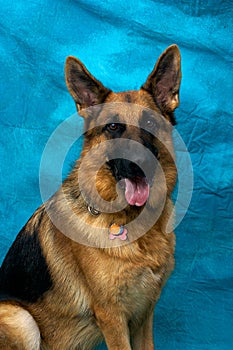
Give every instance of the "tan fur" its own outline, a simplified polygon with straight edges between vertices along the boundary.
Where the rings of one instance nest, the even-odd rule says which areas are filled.
[[[0,330],[0,339],[1,349],[8,350],[18,349],[21,350],[40,350],[40,333],[37,325],[35,321],[29,312],[17,305],[12,305],[8,303],[1,303],[0,314],[1,325]]]
[[[91,80],[95,79],[78,60],[71,57],[67,62],[67,82],[69,90],[74,98],[80,114],[85,118],[85,122],[95,127],[95,120],[88,120],[88,103],[94,99],[96,104],[101,102],[100,96],[105,95],[105,105],[98,114],[98,122],[106,123],[111,103],[115,103],[113,112],[119,114],[121,123],[131,123],[125,134],[125,139],[134,136],[135,141],[140,141],[140,135],[135,129],[143,108],[151,109],[160,116],[157,123],[162,123],[159,137],[164,142],[158,142],[159,154],[159,161],[165,176],[165,184],[159,174],[151,189],[148,208],[145,209],[144,219],[131,227],[129,234],[129,242],[110,242],[108,238],[108,229],[112,222],[123,225],[130,224],[144,209],[127,206],[124,210],[113,213],[100,212],[98,216],[91,216],[87,209],[87,205],[99,205],[93,192],[95,188],[109,204],[116,199],[116,182],[105,165],[100,168],[95,179],[98,156],[103,155],[108,151],[104,144],[107,139],[98,129],[87,132],[81,156],[75,167],[58,192],[46,203],[37,210],[26,225],[29,235],[40,221],[38,236],[53,283],[53,287],[34,303],[24,303],[25,310],[17,305],[3,302],[0,309],[0,349],[37,350],[41,340],[41,350],[90,350],[104,338],[109,350],[153,350],[153,314],[155,303],[159,299],[162,288],[174,267],[174,251],[175,241],[174,232],[170,233],[173,211],[173,207],[170,196],[176,180],[176,170],[173,158],[174,154],[172,142],[172,126],[164,120],[170,117],[166,114],[168,103],[172,111],[177,105],[177,86],[172,100],[166,102],[166,107],[163,112],[164,122],[161,118],[161,110],[147,90],[149,83],[145,84],[145,89],[123,93],[113,93],[103,87],[101,83],[95,80],[94,89],[99,85],[100,93],[97,97],[89,96],[87,100],[81,98],[70,82],[72,74],[68,68],[77,65]],[[146,234],[141,235],[148,220],[152,220],[165,192],[165,198],[161,214],[156,222],[147,230]],[[89,153],[96,148],[96,157],[88,158]],[[79,178],[83,165],[85,177]],[[177,54],[177,48],[173,47],[174,54]],[[87,157],[86,164],[81,163]],[[131,103],[124,103],[130,99]],[[80,187],[82,181],[82,194]],[[123,196],[120,201],[124,202]]]

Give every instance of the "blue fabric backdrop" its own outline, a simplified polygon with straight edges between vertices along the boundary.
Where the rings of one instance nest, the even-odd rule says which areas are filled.
[[[173,1],[139,0],[120,0],[104,1],[98,0],[14,1],[0,0],[0,47],[1,73],[0,130],[0,176],[1,180],[0,223],[0,256],[1,260],[21,227],[41,202],[38,177],[41,155],[50,135],[62,121],[75,112],[75,106],[65,86],[63,71],[66,56],[73,55],[79,57],[93,74],[107,86],[116,91],[140,87],[151,70],[160,53],[170,44],[177,43],[181,49],[183,78],[181,92],[181,104],[176,114],[178,123],[177,129],[186,143],[192,159],[194,174],[194,189],[189,209],[184,219],[177,229],[176,269],[163,292],[155,314],[155,337],[158,350],[231,350],[233,341],[233,165],[232,70],[232,0],[177,0]],[[67,156],[64,173],[68,172],[72,163],[79,153],[80,143]],[[77,119],[78,128],[82,126],[81,119]]]

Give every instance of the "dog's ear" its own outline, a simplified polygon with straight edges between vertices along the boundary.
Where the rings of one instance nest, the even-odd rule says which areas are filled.
[[[80,111],[91,106],[96,105],[103,103],[108,94],[109,94],[110,90],[104,87],[101,82],[94,78],[82,63],[81,61],[74,57],[69,56],[66,61],[65,71],[66,77],[66,83],[69,91],[72,96],[75,100],[78,111]]]
[[[142,88],[150,93],[153,97],[158,106],[164,114],[172,114],[175,109],[179,104],[179,92],[181,77],[181,70],[180,63],[181,59],[179,50],[177,45],[172,45],[165,50],[158,60],[153,70],[149,76],[146,82],[142,87]]]

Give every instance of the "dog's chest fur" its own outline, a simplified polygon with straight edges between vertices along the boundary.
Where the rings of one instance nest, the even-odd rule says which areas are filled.
[[[109,315],[114,314],[116,304],[118,314],[122,314],[122,319],[126,319],[133,334],[144,321],[153,307],[154,303],[159,298],[162,286],[173,268],[173,253],[174,237],[172,233],[163,237],[159,236],[153,238],[153,244],[149,237],[144,247],[140,247],[140,240],[132,245],[115,249],[115,254],[111,251],[111,255],[106,251],[74,244],[70,252],[69,269],[65,277],[62,271],[59,272],[59,267],[54,265],[53,252],[49,254],[52,258],[50,269],[56,272],[55,284],[52,291],[47,293],[44,301],[48,306],[44,315],[47,321],[42,323],[49,325],[43,331],[45,335],[54,332],[54,341],[61,331],[66,335],[58,344],[52,343],[53,348],[58,350],[62,340],[64,349],[71,344],[75,344],[82,339],[84,343],[80,345],[80,349],[90,349],[90,343],[95,344],[102,338],[98,328],[98,321],[94,314],[107,305]],[[67,265],[67,258],[62,253],[67,251],[63,241],[60,246],[58,239],[58,244],[55,249],[56,258]],[[60,310],[61,318],[57,320],[57,311],[51,307],[54,289],[58,298],[56,305]],[[78,283],[74,283],[74,275],[78,276]],[[86,342],[86,334],[88,334],[88,346]],[[75,258],[76,264],[71,263]],[[151,245],[145,252],[147,245]],[[77,266],[74,270],[71,266]],[[82,331],[83,336],[79,337]]]

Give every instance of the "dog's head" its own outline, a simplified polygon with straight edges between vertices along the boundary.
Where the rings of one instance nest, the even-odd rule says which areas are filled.
[[[92,190],[95,187],[101,197],[110,202],[115,200],[120,191],[129,205],[141,207],[149,200],[151,205],[155,205],[159,195],[151,195],[152,191],[158,194],[164,190],[169,196],[175,184],[176,174],[171,135],[172,127],[175,123],[174,112],[179,103],[179,90],[181,77],[179,48],[173,44],[161,55],[151,74],[139,90],[115,93],[110,90],[90,74],[84,65],[78,59],[68,56],[66,64],[66,80],[68,88],[76,104],[79,114],[84,117],[85,123],[84,146],[79,164],[85,163],[83,180],[86,196],[94,200]],[[118,194],[116,190],[116,184],[118,184]]]

